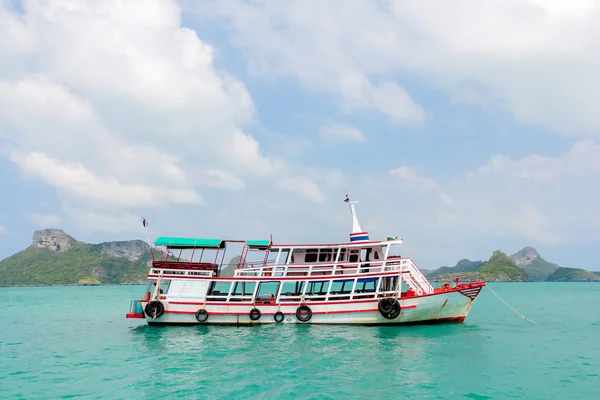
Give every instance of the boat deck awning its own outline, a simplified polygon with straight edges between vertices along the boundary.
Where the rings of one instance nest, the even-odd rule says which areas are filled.
[[[163,246],[168,247],[173,249],[198,248],[225,248],[225,241],[220,239],[192,238],[166,237],[160,237],[155,240],[155,246]]]
[[[229,240],[205,238],[191,238],[169,237],[158,237],[155,241],[155,246],[164,246],[173,249],[205,248],[221,249],[225,247],[225,243]],[[251,240],[245,241],[235,240],[231,240],[231,242],[245,242],[249,248],[258,249],[264,249],[268,248],[270,244],[270,240]]]
[[[269,240],[249,240],[245,242],[247,246],[252,249],[264,249],[268,248],[271,244]]]

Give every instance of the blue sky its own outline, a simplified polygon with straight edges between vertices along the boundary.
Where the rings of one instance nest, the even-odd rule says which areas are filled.
[[[0,151],[0,259],[28,247],[34,229],[58,227],[85,243],[162,236],[267,238],[271,229],[276,242],[346,241],[352,224],[347,206],[342,200],[347,189],[356,201],[360,222],[373,238],[403,237],[406,254],[424,269],[455,264],[460,258],[487,259],[496,248],[511,254],[526,246],[534,246],[546,259],[567,266],[599,270],[596,260],[600,229],[597,207],[600,149],[597,140],[600,119],[595,106],[600,95],[599,62],[593,50],[600,40],[594,23],[599,12],[592,2],[515,1],[439,3],[350,1],[346,2],[306,1],[285,5],[278,2],[149,0],[133,3],[49,0],[41,2],[25,1],[18,7],[5,0],[0,11],[0,51]],[[141,216],[148,218],[150,227],[142,229]]]

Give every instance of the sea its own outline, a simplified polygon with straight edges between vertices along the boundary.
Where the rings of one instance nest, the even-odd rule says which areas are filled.
[[[248,327],[198,326],[149,327],[144,320],[125,320],[131,299],[143,297],[145,286],[52,287],[1,288],[4,305],[0,322],[0,398],[9,399],[275,399],[600,399],[600,283],[489,283],[491,290],[483,288],[464,324],[399,327],[281,325]],[[495,291],[512,309],[495,296]]]

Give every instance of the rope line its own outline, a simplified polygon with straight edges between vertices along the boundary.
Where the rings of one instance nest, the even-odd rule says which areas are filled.
[[[537,322],[526,317],[517,311],[512,307],[505,301],[488,285],[485,286],[501,301],[510,309],[518,315],[520,316],[527,321],[534,324],[537,324]]]

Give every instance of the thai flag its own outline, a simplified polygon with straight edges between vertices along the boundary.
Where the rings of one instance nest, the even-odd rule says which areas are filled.
[[[148,221],[144,218],[146,217],[142,217],[142,219],[143,227],[147,227],[148,225]]]
[[[344,201],[347,202],[351,201],[349,200],[349,196],[348,192],[346,192]]]

